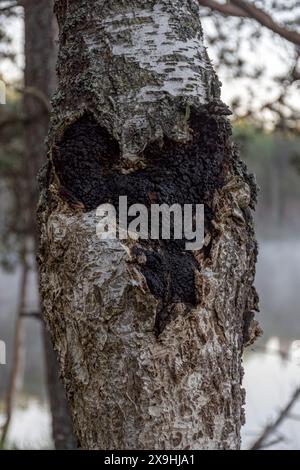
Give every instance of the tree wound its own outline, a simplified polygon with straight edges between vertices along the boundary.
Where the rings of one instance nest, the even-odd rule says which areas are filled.
[[[212,203],[215,190],[222,187],[224,180],[224,171],[230,155],[230,128],[226,119],[204,111],[200,113],[193,112],[189,121],[192,138],[190,142],[183,144],[165,138],[163,144],[156,142],[149,144],[141,156],[146,167],[125,175],[120,170],[122,163],[118,142],[102,127],[96,121],[92,114],[86,113],[67,129],[61,141],[53,149],[53,163],[61,185],[61,195],[72,205],[76,202],[81,204],[85,211],[95,210],[100,204],[111,203],[117,210],[120,196],[128,196],[128,206],[135,204],[144,204],[149,210],[152,203],[159,204],[205,204],[205,232],[212,231],[211,221],[214,217]],[[135,259],[144,261],[138,264],[152,294],[160,300],[160,307],[157,313],[156,329],[159,334],[172,316],[172,305],[181,303],[189,307],[195,306],[202,299],[196,298],[195,273],[201,269],[192,251],[185,251],[185,240],[152,240],[138,241],[133,251]],[[205,248],[206,251],[209,255],[209,248]]]

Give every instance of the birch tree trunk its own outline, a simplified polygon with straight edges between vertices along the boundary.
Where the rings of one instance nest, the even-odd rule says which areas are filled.
[[[26,158],[25,162],[27,182],[27,192],[24,196],[28,206],[26,215],[29,233],[32,238],[36,240],[36,207],[38,196],[37,174],[46,159],[46,150],[45,141],[49,125],[49,118],[50,98],[55,89],[56,83],[55,65],[57,57],[57,48],[55,41],[57,34],[57,26],[53,12],[53,0],[23,0],[25,33],[25,80],[24,109],[27,120],[25,131]],[[76,443],[72,431],[72,427],[69,410],[65,396],[64,389],[59,377],[57,360],[48,332],[43,323],[42,330],[44,341],[44,346],[46,367],[47,387],[52,419],[53,438],[56,449],[76,449]]]
[[[258,299],[253,285],[257,252],[251,212],[256,202],[256,185],[239,158],[231,139],[231,128],[226,116],[230,113],[220,99],[220,85],[204,47],[198,4],[196,0],[72,0],[57,0],[55,6],[60,29],[59,86],[55,98],[49,142],[48,168],[41,177],[41,195],[39,209],[41,240],[39,259],[44,313],[56,348],[78,439],[82,448],[93,449],[239,449],[240,429],[243,422],[242,355],[244,345],[252,342],[260,331],[254,316]],[[181,241],[153,240],[100,240],[96,234],[96,208],[103,203],[118,204],[118,196],[128,196],[128,204],[141,203],[150,208],[152,203],[205,204],[205,246],[199,251],[186,251]]]

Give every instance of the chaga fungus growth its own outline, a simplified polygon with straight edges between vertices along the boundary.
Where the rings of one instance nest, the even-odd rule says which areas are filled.
[[[62,188],[61,194],[68,202],[77,201],[88,211],[96,209],[100,204],[109,203],[118,208],[119,196],[128,196],[128,206],[138,203],[150,208],[151,204],[188,204],[205,204],[205,229],[212,231],[213,208],[212,203],[215,191],[224,185],[225,170],[229,165],[232,152],[230,139],[231,129],[225,116],[217,116],[204,108],[200,111],[192,111],[189,123],[191,137],[190,141],[184,144],[165,138],[163,143],[153,142],[147,146],[140,158],[144,163],[144,167],[131,172],[122,172],[122,160],[118,143],[104,128],[100,127],[91,113],[86,113],[66,130],[61,141],[54,146],[53,163]],[[172,311],[172,304],[181,303],[191,307],[197,304],[195,281],[195,273],[200,267],[192,251],[185,251],[185,240],[162,240],[156,241],[150,239],[146,241],[140,240],[133,250],[133,257],[144,260],[140,265],[140,269],[146,279],[150,290],[160,301],[161,306],[157,314],[156,328],[158,333],[163,329]]]
[[[56,172],[62,185],[78,200],[83,203],[86,211],[94,210],[101,204],[110,202],[117,207],[119,195],[127,195],[129,205],[139,203],[149,206],[152,202],[151,195],[155,194],[155,203],[177,204],[196,204],[205,203],[209,209],[214,190],[222,186],[225,163],[231,150],[228,140],[230,128],[225,118],[209,115],[206,111],[198,114],[194,113],[190,120],[190,125],[192,137],[186,144],[174,142],[166,138],[162,145],[156,141],[148,145],[140,157],[145,163],[146,167],[127,174],[115,169],[117,165],[122,166],[119,147],[117,141],[103,128],[99,126],[92,115],[86,113],[67,129],[61,141],[56,145],[53,159]]]

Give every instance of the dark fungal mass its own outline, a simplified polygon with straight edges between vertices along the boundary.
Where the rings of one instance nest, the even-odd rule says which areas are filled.
[[[96,209],[100,204],[111,203],[118,209],[119,196],[128,196],[128,206],[139,203],[149,208],[153,204],[205,204],[205,228],[211,230],[210,222],[213,216],[211,206],[215,190],[223,185],[224,170],[227,166],[231,152],[229,138],[231,131],[226,117],[215,116],[205,111],[199,113],[192,113],[189,123],[192,133],[191,141],[184,144],[175,142],[166,138],[163,143],[151,143],[144,151],[142,156],[146,167],[125,175],[115,167],[121,164],[120,150],[117,141],[104,129],[100,127],[91,114],[85,114],[67,129],[61,141],[54,146],[53,159],[56,173],[64,190],[60,192],[69,202],[74,200],[83,205],[86,211]],[[195,291],[195,272],[198,266],[192,251],[185,251],[185,240],[149,240],[145,241],[141,240],[137,245],[134,255],[139,259],[145,259],[140,268],[146,279],[150,290],[161,302],[161,307],[157,320],[157,331],[161,332],[168,320],[168,306],[179,302],[191,307],[197,303]]]
[[[155,329],[158,334],[161,333],[170,317],[172,310],[170,307],[176,303],[183,303],[188,307],[192,307],[196,305],[197,301],[195,293],[195,270],[198,269],[198,264],[192,253],[185,250],[182,246],[180,247],[173,242],[163,241],[157,242],[149,241],[146,246],[141,245],[134,247],[133,254],[137,259],[143,254],[146,260],[141,266],[141,271],[145,277],[149,288],[152,294],[161,301],[157,312]]]

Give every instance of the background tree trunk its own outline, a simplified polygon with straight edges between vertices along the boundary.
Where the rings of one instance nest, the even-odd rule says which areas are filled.
[[[26,122],[25,135],[26,158],[28,211],[26,216],[30,234],[36,238],[36,209],[38,193],[37,184],[37,173],[45,162],[46,147],[45,142],[49,124],[49,100],[54,91],[56,84],[55,64],[57,57],[57,47],[55,41],[58,33],[57,26],[53,12],[53,2],[49,0],[24,0],[23,4],[25,16],[25,79],[24,110],[27,118]],[[59,378],[56,354],[49,338],[49,334],[43,326],[48,392],[52,417],[53,431],[53,437],[56,449],[76,449],[68,407],[63,386]]]
[[[125,0],[121,2],[97,0],[56,0],[56,9],[60,30],[59,87],[54,99],[54,109],[49,141],[49,164],[41,179],[42,190],[39,208],[41,239],[39,258],[44,311],[59,358],[75,428],[81,447],[96,449],[238,449],[240,444],[240,428],[243,421],[242,359],[243,345],[252,342],[260,332],[253,314],[257,307],[257,296],[253,287],[257,247],[254,238],[251,212],[256,200],[256,185],[239,159],[231,140],[231,128],[226,116],[229,110],[220,100],[220,84],[211,66],[204,45],[197,0]],[[110,202],[117,206],[120,194],[128,196],[128,205],[141,202],[149,208],[154,203],[205,204],[205,246],[199,251],[186,251],[182,241],[150,240],[100,240],[96,235],[96,209],[99,204]]]

